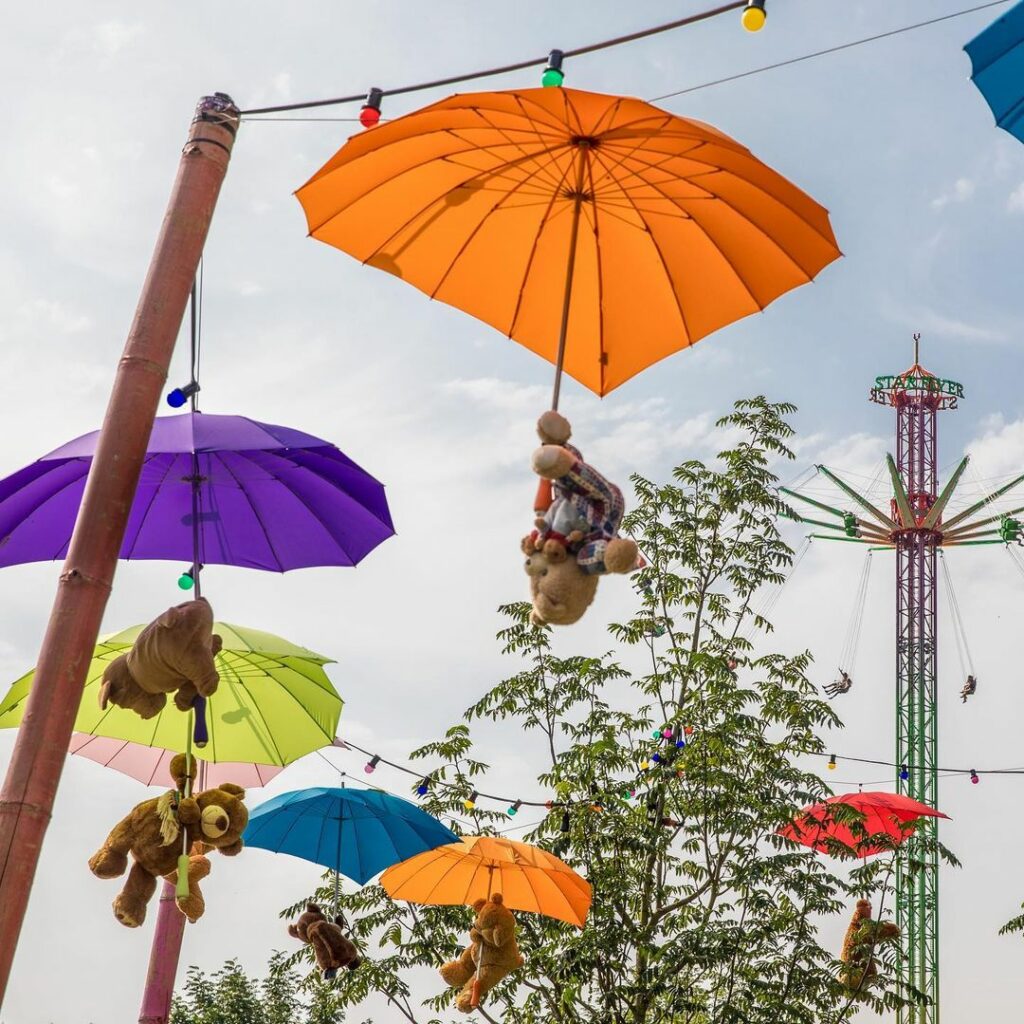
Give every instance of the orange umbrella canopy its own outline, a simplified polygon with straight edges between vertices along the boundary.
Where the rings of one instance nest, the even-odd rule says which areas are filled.
[[[445,845],[415,856],[390,868],[381,876],[380,883],[388,894],[394,898],[427,905],[467,905],[500,892],[505,905],[511,909],[540,914],[583,927],[591,902],[591,888],[588,882],[557,857],[532,845],[501,837],[462,837],[459,843]]]
[[[739,144],[709,125],[669,114],[641,100],[556,88],[457,95],[353,137],[298,192],[311,235],[410,283],[435,298],[471,313],[550,361],[557,362],[563,307],[569,311],[565,334],[565,371],[601,396],[660,359],[765,306],[785,292],[807,282],[840,255],[825,209]],[[565,306],[572,253],[571,298]]]

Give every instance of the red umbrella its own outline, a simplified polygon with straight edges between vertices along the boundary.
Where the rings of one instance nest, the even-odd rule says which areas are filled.
[[[882,835],[889,836],[897,846],[915,832],[913,822],[923,817],[949,818],[945,814],[900,794],[881,792],[860,792],[830,798],[826,801],[812,805],[802,810],[792,822],[779,830],[778,834],[824,853],[835,852],[837,843],[847,847],[854,856],[866,857],[888,850],[889,846],[871,843],[870,839]],[[861,813],[863,819],[832,810],[835,805],[843,805]]]

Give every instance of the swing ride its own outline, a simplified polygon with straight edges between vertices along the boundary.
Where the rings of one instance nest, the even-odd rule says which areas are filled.
[[[966,681],[960,695],[964,702],[977,691],[977,679],[944,550],[949,547],[1019,543],[1020,522],[1012,517],[1024,510],[1024,506],[993,514],[992,504],[1024,480],[1021,475],[954,515],[943,517],[970,460],[965,455],[940,492],[938,485],[937,452],[937,413],[955,409],[964,396],[961,384],[934,376],[919,363],[919,335],[914,335],[914,364],[901,375],[877,377],[870,396],[873,402],[896,410],[896,459],[888,454],[886,462],[893,495],[887,511],[824,466],[815,468],[859,508],[857,512],[839,510],[794,489],[779,488],[787,497],[833,515],[834,521],[815,520],[790,509],[788,514],[797,521],[829,529],[831,533],[810,535],[822,539],[869,546],[841,657],[840,679],[824,688],[830,698],[849,692],[863,620],[871,564],[875,552],[896,550],[896,737],[897,791],[931,808],[937,801],[937,595],[938,565],[944,570],[956,643]],[[937,819],[927,816],[915,837],[908,840],[909,857],[897,862],[897,920],[906,942],[907,955],[901,966],[904,981],[925,996],[925,1002],[900,1011],[900,1020],[912,1024],[936,1024],[939,1018],[939,947]]]

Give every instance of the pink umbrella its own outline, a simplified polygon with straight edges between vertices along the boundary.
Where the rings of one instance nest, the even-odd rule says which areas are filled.
[[[69,748],[70,753],[85,757],[103,766],[112,768],[148,786],[166,786],[170,784],[169,766],[175,752],[121,740],[74,732]],[[283,770],[282,766],[224,762],[218,763],[202,762],[206,767],[205,785],[215,787],[228,780],[245,788],[257,788],[265,786]],[[335,739],[333,746],[345,747],[341,739]]]

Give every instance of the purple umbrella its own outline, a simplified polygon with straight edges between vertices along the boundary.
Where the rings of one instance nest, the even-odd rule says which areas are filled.
[[[394,532],[383,486],[329,442],[293,429],[256,422],[244,417],[196,413],[156,418],[120,555],[124,558],[193,561],[193,458],[197,459],[199,474],[199,562],[280,571],[312,566],[353,566]],[[99,432],[93,432],[68,443],[0,482],[0,566],[65,558]]]

